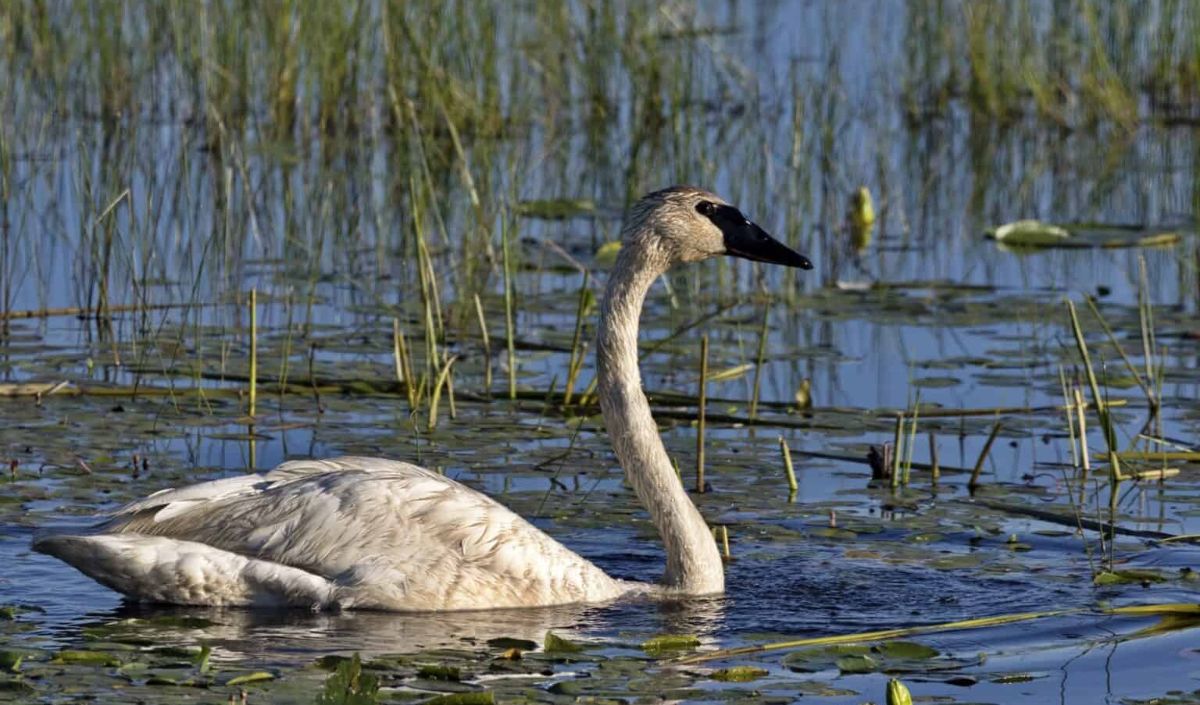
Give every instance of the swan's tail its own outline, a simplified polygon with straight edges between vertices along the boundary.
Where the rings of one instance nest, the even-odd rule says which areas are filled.
[[[49,533],[35,537],[32,549],[60,559],[98,582],[135,600],[190,605],[233,605],[300,606],[319,609],[335,605],[334,586],[324,578],[293,567],[243,556],[200,543],[138,534],[109,534],[79,535]]]

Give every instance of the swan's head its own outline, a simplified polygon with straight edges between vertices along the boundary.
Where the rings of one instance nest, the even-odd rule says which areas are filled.
[[[808,259],[772,237],[735,207],[713,193],[693,187],[675,186],[645,195],[629,211],[623,230],[625,244],[641,250],[643,256],[652,254],[662,259],[666,268],[682,263],[696,262],[720,255],[728,255],[756,261],[808,269],[813,267]]]

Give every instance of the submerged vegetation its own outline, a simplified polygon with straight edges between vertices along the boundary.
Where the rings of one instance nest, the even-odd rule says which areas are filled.
[[[11,0],[0,10],[0,354],[0,557],[0,699],[214,700],[290,702],[566,702],[640,698],[877,700],[902,697],[1040,702],[1076,687],[1093,699],[1198,701],[1181,655],[1194,649],[1197,520],[1200,516],[1200,241],[1200,6],[1183,0],[1038,2],[497,2],[405,0],[142,3]],[[727,260],[672,276],[653,292],[643,319],[643,380],[674,460],[728,559],[730,599],[488,616],[255,615],[233,611],[141,611],[27,553],[30,531],[176,484],[269,466],[291,455],[358,453],[413,459],[487,491],[621,576],[648,579],[656,544],[613,463],[597,412],[591,356],[596,301],[615,253],[623,207],[643,192],[679,181],[712,187],[818,264],[810,277]],[[1023,614],[1039,617],[1036,629],[1005,629]],[[938,631],[946,622],[984,628],[973,633]],[[1089,684],[1058,682],[1078,668]]]

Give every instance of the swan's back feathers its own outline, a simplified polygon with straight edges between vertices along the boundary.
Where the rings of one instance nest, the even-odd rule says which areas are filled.
[[[162,491],[117,510],[98,530],[97,536],[158,537],[205,546],[220,553],[297,569],[329,582],[334,600],[345,606],[419,610],[541,605],[609,599],[628,589],[494,500],[446,477],[406,463],[370,458],[345,457],[323,461],[305,460],[286,463],[268,473],[217,480],[175,490]],[[36,547],[76,563],[47,541]]]

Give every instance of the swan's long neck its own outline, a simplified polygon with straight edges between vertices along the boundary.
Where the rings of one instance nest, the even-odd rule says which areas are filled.
[[[724,577],[722,562],[712,535],[703,518],[688,496],[674,470],[660,437],[641,384],[637,345],[640,313],[648,290],[655,280],[667,267],[665,258],[647,248],[627,242],[608,283],[602,306],[597,345],[598,389],[604,420],[616,454],[636,494],[649,513],[662,538],[667,558],[664,582],[667,588],[689,594],[707,594],[724,592]]]

